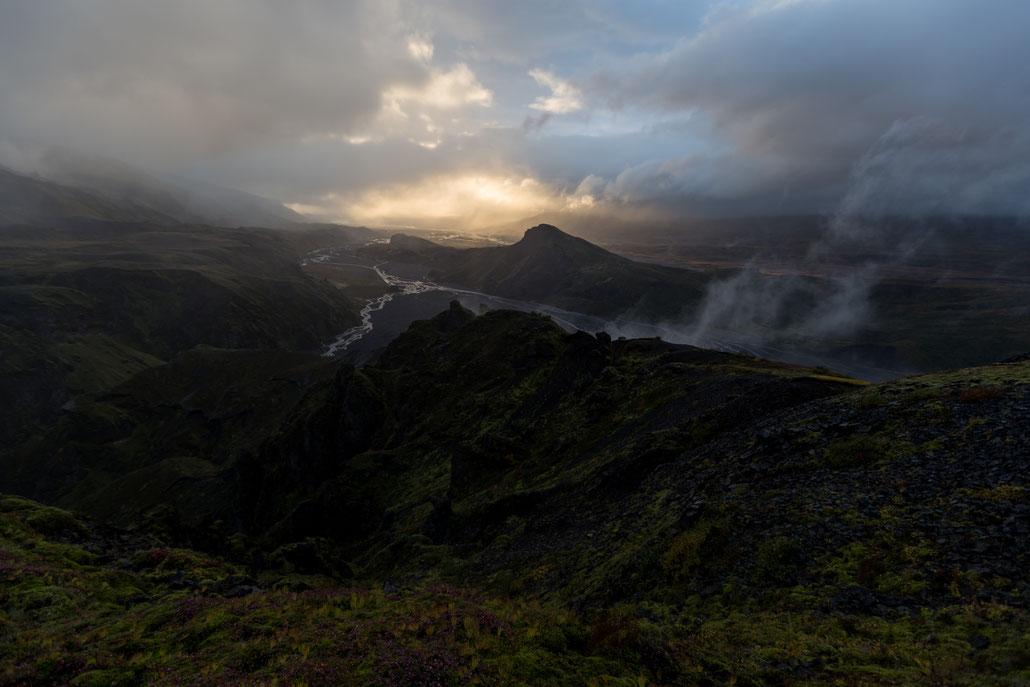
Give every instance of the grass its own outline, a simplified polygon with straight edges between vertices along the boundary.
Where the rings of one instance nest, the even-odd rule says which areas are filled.
[[[996,684],[1017,686],[1030,677],[1030,655],[1022,638],[1028,627],[1025,611],[997,604],[962,605],[890,618],[832,614],[815,611],[820,596],[833,590],[786,588],[753,598],[718,595],[706,601],[689,600],[682,610],[660,604],[616,607],[590,620],[562,607],[479,594],[449,586],[410,588],[388,594],[376,588],[326,586],[301,592],[272,587],[237,598],[222,597],[215,590],[241,572],[218,559],[179,549],[141,547],[106,565],[80,545],[46,533],[55,511],[15,496],[0,498],[0,656],[4,657],[2,684],[251,685],[261,684],[352,685],[466,685],[507,684],[548,685],[761,685],[786,681],[800,685]],[[795,555],[783,541],[770,539],[761,558],[775,568]],[[968,641],[973,634],[987,637],[988,648],[974,652]],[[168,580],[194,579],[193,589],[175,589]],[[58,519],[86,526],[70,513],[63,513]]]
[[[662,635],[634,621],[585,623],[569,612],[535,604],[481,596],[453,587],[418,588],[390,594],[361,588],[327,587],[301,592],[270,588],[237,599],[218,596],[214,589],[241,571],[223,562],[180,549],[141,549],[112,566],[93,563],[94,555],[79,547],[49,538],[36,526],[55,512],[23,499],[6,497],[0,504],[0,536],[4,545],[0,559],[0,654],[5,658],[0,680],[3,684],[136,684],[175,685],[294,684],[327,685],[489,684],[618,685],[656,684],[661,667],[640,648],[649,645],[673,655],[675,650]],[[167,580],[194,579],[194,589],[176,590]],[[76,517],[62,511],[65,521]]]

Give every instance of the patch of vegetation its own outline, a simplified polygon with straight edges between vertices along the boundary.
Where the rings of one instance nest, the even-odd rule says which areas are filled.
[[[1023,499],[1030,497],[1030,490],[1025,487],[1016,485],[1005,484],[992,487],[974,489],[963,489],[958,491],[962,496],[975,499],[991,501],[1007,501]]]
[[[887,456],[888,448],[887,442],[882,439],[867,434],[856,434],[844,440],[832,444],[825,449],[821,461],[823,466],[835,469],[843,469],[866,465],[876,462]]]
[[[755,565],[752,578],[759,584],[785,584],[791,582],[797,569],[802,552],[802,547],[795,539],[783,536],[776,536],[763,541],[755,552],[754,557]]]
[[[875,388],[863,393],[854,395],[850,397],[853,407],[860,410],[868,410],[886,406],[888,401],[879,388]]]
[[[842,383],[862,387],[871,385],[869,382],[839,375],[823,374],[811,374],[810,377],[817,379]]]
[[[306,591],[246,586],[231,590],[241,571],[212,558],[177,549],[140,549],[115,565],[90,565],[81,549],[44,538],[27,523],[42,507],[23,500],[5,498],[5,512],[0,519],[0,598],[0,655],[4,655],[3,683],[140,684],[257,684],[362,685],[461,684],[648,685],[670,679],[692,683],[714,669],[732,676],[734,666],[710,661],[647,623],[623,616],[585,622],[569,611],[498,598],[488,598],[447,586],[387,591],[327,586]],[[692,659],[679,658],[686,649]]]
[[[69,389],[75,393],[106,391],[129,379],[142,370],[164,363],[158,358],[119,343],[109,336],[98,334],[72,337],[69,341],[52,346],[51,353],[69,370],[64,379]]]
[[[930,401],[938,399],[942,396],[942,392],[938,389],[928,387],[917,389],[903,393],[899,400],[904,404],[910,405],[925,401]]]
[[[704,518],[693,526],[683,531],[672,540],[662,558],[662,568],[672,580],[677,581],[688,579],[693,571],[722,549],[728,533],[727,520]]]
[[[974,404],[980,404],[1000,397],[1004,394],[1004,390],[1000,387],[984,386],[978,386],[965,389],[959,394],[959,400],[961,403]]]

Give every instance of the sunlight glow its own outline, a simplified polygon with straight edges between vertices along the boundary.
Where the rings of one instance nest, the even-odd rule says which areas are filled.
[[[347,214],[366,223],[408,221],[421,219],[430,221],[459,218],[473,218],[477,221],[501,221],[529,215],[556,205],[555,195],[533,178],[472,173],[454,176],[435,176],[409,186],[393,186],[371,190],[349,205]]]
[[[346,223],[354,223],[375,226],[438,226],[445,223],[452,228],[483,227],[522,219],[543,212],[568,207],[570,199],[536,179],[516,174],[481,171],[443,175],[436,175],[408,184],[392,184],[369,189],[357,194],[327,194],[313,201],[289,204],[290,208],[310,216]]]

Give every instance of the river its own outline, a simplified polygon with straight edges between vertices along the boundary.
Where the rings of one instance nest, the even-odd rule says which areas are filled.
[[[614,338],[636,338],[659,337],[666,341],[804,365],[824,365],[870,381],[881,381],[899,374],[849,361],[835,360],[808,351],[783,349],[759,342],[692,336],[689,331],[674,326],[641,322],[622,318],[610,319],[565,310],[548,305],[506,298],[452,286],[438,284],[428,278],[426,266],[403,263],[373,261],[356,255],[356,246],[317,249],[303,257],[302,265],[313,262],[373,270],[389,290],[381,296],[367,300],[361,311],[361,324],[342,332],[325,345],[324,357],[345,357],[356,364],[362,364],[372,359],[376,352],[406,330],[413,321],[430,318],[448,308],[451,301],[456,300],[477,314],[491,309],[509,309],[544,314],[567,331],[606,332]]]

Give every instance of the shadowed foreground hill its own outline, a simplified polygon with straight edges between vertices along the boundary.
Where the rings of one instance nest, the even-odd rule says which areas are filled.
[[[330,379],[291,373],[297,393],[274,408],[227,415],[234,397],[204,375],[175,389],[160,372],[93,400],[131,419],[102,438],[76,442],[84,473],[102,483],[112,455],[148,466],[142,447],[154,447],[160,459],[205,458],[209,465],[168,493],[111,514],[144,534],[126,534],[18,499],[3,500],[1,655],[11,684],[105,684],[118,675],[124,682],[170,684],[199,674],[201,684],[401,684],[704,685],[727,684],[1024,684],[1030,675],[1027,604],[1030,587],[1030,500],[1025,479],[1030,442],[1030,361],[865,385],[814,370],[649,340],[613,341],[581,332],[569,335],[540,316],[500,311],[477,317],[456,305],[432,320],[416,323],[369,367],[340,367]],[[58,502],[100,514],[111,505],[70,492]],[[170,547],[188,543],[217,550],[230,561]],[[164,399],[150,406],[142,388],[165,385]],[[172,398],[189,398],[190,413],[176,412]],[[239,432],[214,432],[231,415]]]

